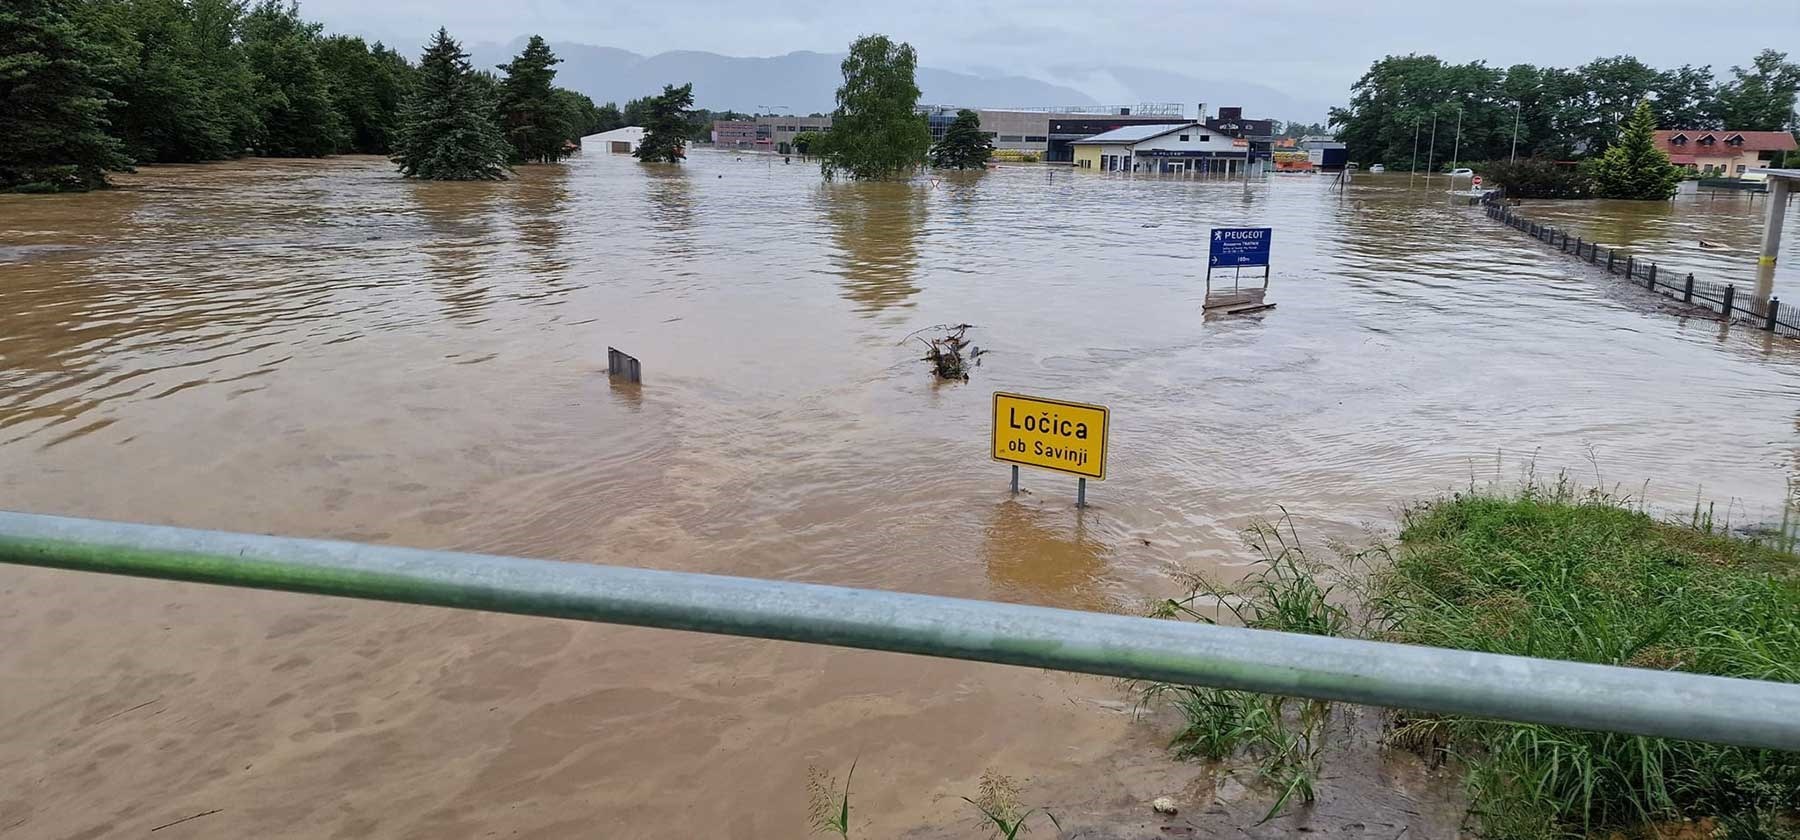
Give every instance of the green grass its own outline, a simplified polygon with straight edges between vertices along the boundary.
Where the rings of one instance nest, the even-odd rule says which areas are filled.
[[[1324,635],[1353,635],[1449,648],[1800,683],[1800,577],[1790,540],[1751,542],[1713,533],[1697,510],[1692,524],[1662,523],[1606,494],[1577,492],[1565,479],[1548,486],[1529,483],[1514,496],[1460,495],[1406,510],[1399,545],[1348,556],[1349,563],[1378,558],[1366,576],[1350,579],[1307,557],[1291,525],[1255,527],[1248,539],[1259,560],[1243,583],[1227,587],[1200,576],[1186,577],[1187,595],[1160,604],[1153,615]],[[1681,837],[1800,840],[1800,754],[1403,712],[1395,716],[1385,743],[1459,766],[1466,774],[1472,826],[1490,840],[1556,840],[1579,837],[1639,837],[1690,819],[1704,830]],[[1208,688],[1155,684],[1144,686],[1145,699],[1170,698],[1187,720],[1171,744],[1178,756],[1220,761],[1249,759],[1276,799],[1265,820],[1293,801],[1310,801],[1329,704]]]
[[[1407,643],[1509,654],[1800,683],[1800,584],[1793,557],[1763,545],[1655,520],[1598,494],[1578,495],[1561,483],[1552,488],[1530,486],[1512,498],[1464,494],[1408,510],[1397,553],[1372,579],[1367,604],[1378,636]],[[1800,837],[1791,819],[1800,811],[1800,755],[1544,726],[1427,716],[1402,719],[1391,734],[1392,742],[1448,752],[1466,767],[1472,815],[1483,836],[1500,840],[1535,840],[1635,831],[1673,820],[1714,818],[1730,838]]]
[[[1321,765],[1322,734],[1331,714],[1331,704],[1321,701],[1165,683],[1150,683],[1140,686],[1145,703],[1167,697],[1183,713],[1187,723],[1170,744],[1178,757],[1223,761],[1243,754],[1253,760],[1256,779],[1274,793],[1274,803],[1262,820],[1273,818],[1292,802],[1312,802]],[[1328,569],[1307,555],[1287,517],[1275,525],[1259,524],[1246,532],[1246,542],[1259,556],[1252,571],[1240,582],[1229,586],[1202,575],[1184,575],[1186,595],[1162,602],[1151,612],[1155,617],[1213,622],[1225,614],[1245,627],[1332,636],[1344,635],[1351,627],[1350,614],[1334,601]]]

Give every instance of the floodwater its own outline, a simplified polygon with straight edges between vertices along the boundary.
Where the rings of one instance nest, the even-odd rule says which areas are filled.
[[[594,154],[497,184],[406,183],[383,160],[269,161],[147,169],[102,194],[0,198],[0,508],[788,579],[1102,610],[1137,610],[1183,568],[1229,575],[1246,560],[1239,529],[1287,510],[1314,546],[1390,527],[1394,508],[1418,497],[1563,470],[1682,515],[1700,498],[1740,523],[1778,517],[1800,445],[1800,344],[1681,312],[1393,175],[1334,194],[1326,178],[1277,178],[1251,185],[1020,167],[892,184],[823,184],[815,168],[766,156],[698,152],[680,169]],[[857,836],[979,836],[978,816],[961,799],[989,767],[1024,779],[1027,803],[1139,815],[1147,798],[1192,788],[1201,771],[1162,758],[1168,721],[1133,721],[1120,686],[1105,680],[868,652],[0,567],[0,835],[34,838],[132,836],[185,817],[157,837],[802,837],[808,765],[855,774]],[[1017,500],[985,448],[994,389],[1108,404],[1113,412],[1108,477],[1076,511],[1074,479],[1027,470]],[[1201,317],[1207,227],[1235,223],[1274,227],[1273,312],[1234,320]],[[961,321],[988,351],[970,383],[933,383],[910,332]],[[641,387],[607,381],[609,344],[643,360]],[[1396,823],[1364,819],[1368,836],[1393,837]]]

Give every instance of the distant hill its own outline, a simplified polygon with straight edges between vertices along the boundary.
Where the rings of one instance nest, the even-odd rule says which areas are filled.
[[[716,110],[795,113],[830,112],[835,106],[835,91],[841,79],[842,54],[795,52],[773,57],[734,57],[699,51],[673,51],[646,57],[626,50],[577,43],[552,42],[550,46],[564,63],[557,66],[557,84],[586,94],[597,102],[620,102],[660,91],[665,84],[693,82],[696,106]],[[1017,76],[987,77],[923,67],[917,73],[923,103],[978,107],[1087,105],[1096,104],[1090,96],[1072,88]],[[523,48],[523,37],[510,44],[472,44],[467,47],[477,68],[491,68],[508,60]]]

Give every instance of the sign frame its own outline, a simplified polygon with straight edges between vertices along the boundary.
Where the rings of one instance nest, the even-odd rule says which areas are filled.
[[[1209,250],[1205,278],[1207,294],[1211,296],[1211,275],[1215,269],[1231,268],[1234,272],[1233,279],[1234,293],[1241,279],[1241,270],[1246,267],[1263,269],[1263,290],[1266,294],[1272,271],[1272,249],[1273,227],[1216,227],[1209,229]],[[1224,241],[1220,235],[1227,231],[1261,231],[1260,264],[1248,263],[1221,264],[1219,243]]]
[[[990,439],[990,453],[992,461],[1013,465],[1016,485],[1016,471],[1020,465],[1075,476],[1081,479],[1083,491],[1086,479],[1106,480],[1106,462],[1110,441],[1110,410],[1107,406],[1040,397],[1004,391],[994,391],[992,401],[993,412]],[[1100,412],[1102,425],[1099,436],[1099,455],[1096,460],[1097,472],[1086,472],[1047,465],[1035,462],[1004,457],[1001,445],[1001,406],[1003,399],[1008,399],[1044,405]]]

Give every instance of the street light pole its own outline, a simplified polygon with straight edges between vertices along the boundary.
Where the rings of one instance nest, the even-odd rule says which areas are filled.
[[[1412,189],[1416,175],[1416,163],[1417,151],[1421,126],[1421,121],[1415,118],[1415,137],[1412,152],[1411,172],[1409,175],[1409,190]]]
[[[1430,143],[1428,151],[1427,184],[1428,190],[1435,165],[1435,131],[1437,119],[1437,114],[1434,106],[1433,113],[1433,122],[1430,135]]]
[[[1516,153],[1520,115],[1522,111],[1522,102],[1515,100],[1515,123],[1512,141],[1511,154],[1509,158],[1509,163],[1516,163]]]

